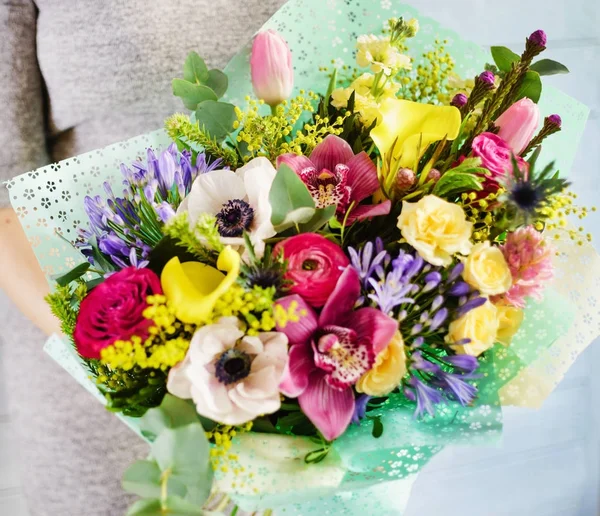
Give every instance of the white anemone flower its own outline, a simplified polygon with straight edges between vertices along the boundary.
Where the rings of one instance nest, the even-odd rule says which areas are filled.
[[[273,237],[276,233],[271,222],[271,207],[269,201],[269,194],[276,172],[270,161],[264,157],[259,157],[252,160],[242,167],[235,171],[224,169],[216,170],[200,175],[194,182],[189,194],[179,207],[178,214],[187,210],[191,226],[194,227],[199,217],[204,214],[216,216],[218,231],[224,245],[244,246],[243,232],[247,231],[259,257],[264,251],[264,240]]]

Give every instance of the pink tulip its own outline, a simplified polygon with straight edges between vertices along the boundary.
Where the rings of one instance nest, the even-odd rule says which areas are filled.
[[[539,108],[533,101],[528,98],[523,98],[508,108],[494,123],[499,129],[498,136],[508,143],[514,153],[518,155],[524,150],[532,139],[539,123],[540,115]]]
[[[292,91],[294,78],[291,52],[285,40],[273,29],[257,34],[253,43],[250,61],[252,81],[255,94],[258,98],[263,100],[272,107],[277,105],[290,96]]]

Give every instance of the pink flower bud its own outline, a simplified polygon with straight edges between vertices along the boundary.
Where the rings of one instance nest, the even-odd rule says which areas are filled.
[[[524,150],[532,139],[538,126],[540,115],[539,108],[533,101],[528,98],[523,98],[511,106],[494,122],[496,126],[500,128],[498,136],[508,143],[514,153],[518,155]]]
[[[294,77],[291,52],[285,40],[273,29],[257,34],[253,43],[250,61],[253,88],[256,96],[271,106],[276,106],[291,95]]]

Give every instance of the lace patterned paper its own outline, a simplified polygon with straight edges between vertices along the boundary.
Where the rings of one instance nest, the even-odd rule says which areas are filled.
[[[566,254],[557,259],[558,278],[543,302],[527,308],[524,325],[509,349],[498,346],[482,365],[481,395],[475,408],[466,409],[452,405],[441,407],[437,417],[418,424],[412,420],[412,408],[401,398],[392,398],[380,411],[385,430],[380,439],[372,439],[369,421],[349,430],[322,464],[305,469],[302,457],[317,446],[302,438],[250,434],[234,443],[234,450],[253,478],[219,477],[219,487],[230,492],[235,482],[236,499],[245,510],[283,506],[276,512],[284,514],[402,514],[416,473],[447,443],[487,443],[498,439],[502,424],[501,405],[539,406],[582,350],[600,333],[600,301],[594,292],[600,285],[600,259],[590,246],[574,247],[559,241],[558,249]],[[411,42],[411,54],[417,56],[431,49],[435,38],[446,39],[448,49],[456,60],[456,72],[465,78],[480,73],[488,56],[482,49],[419,14],[414,8],[387,0],[291,0],[262,27],[277,29],[288,41],[293,54],[296,92],[301,89],[323,91],[328,80],[318,67],[352,65],[355,58],[355,40],[360,34],[378,32],[389,17],[419,18],[420,32]],[[74,241],[77,227],[85,224],[84,195],[103,194],[102,183],[108,180],[118,193],[120,181],[119,163],[144,158],[147,147],[162,149],[170,143],[164,132],[160,130],[21,175],[8,183],[10,198],[46,275],[64,273],[84,258],[64,240]],[[560,113],[564,129],[554,137],[542,156],[545,161],[555,160],[563,175],[570,169],[587,117],[587,108],[555,89],[545,87],[540,104],[542,114]],[[252,95],[249,68],[250,44],[236,55],[226,69],[231,83],[226,99],[242,105],[246,95]],[[91,392],[96,391],[68,343],[55,339],[47,344],[48,352]],[[135,429],[136,421],[123,419]]]

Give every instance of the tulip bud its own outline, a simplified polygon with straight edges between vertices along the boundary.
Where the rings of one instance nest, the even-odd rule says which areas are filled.
[[[494,123],[499,129],[498,136],[508,143],[512,150],[516,155],[520,155],[532,139],[538,126],[540,115],[538,106],[528,98],[523,98],[508,108]]]
[[[292,91],[294,78],[291,53],[286,41],[273,29],[257,34],[253,42],[250,63],[253,88],[257,97],[273,107],[279,104],[290,96]]]

